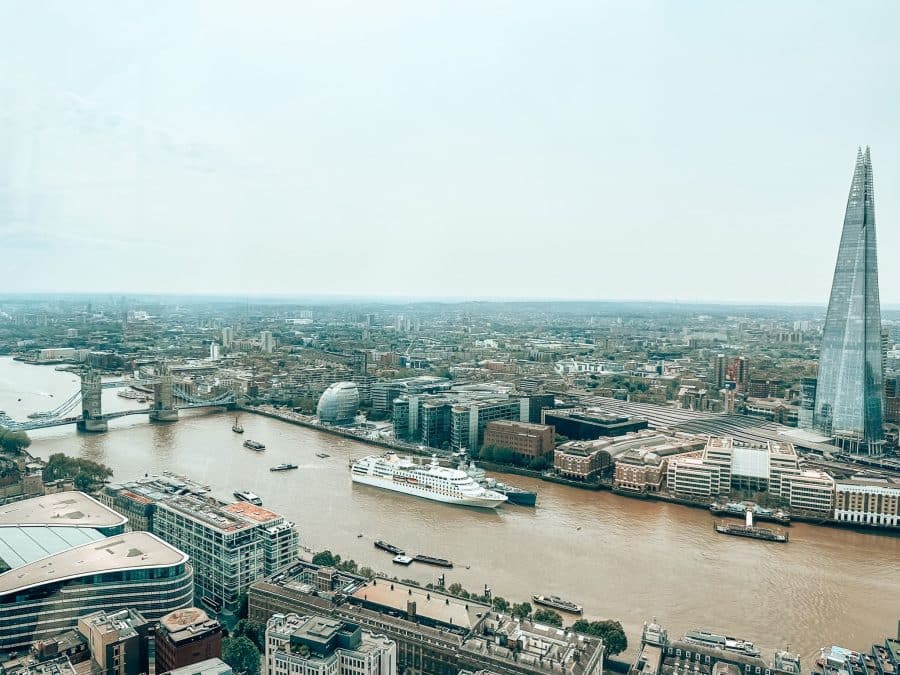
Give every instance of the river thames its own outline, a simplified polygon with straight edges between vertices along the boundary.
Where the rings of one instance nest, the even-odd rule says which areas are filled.
[[[192,413],[173,423],[150,424],[143,415],[115,420],[106,434],[80,434],[71,426],[32,432],[32,454],[46,459],[53,452],[64,452],[109,464],[118,483],[166,469],[208,484],[215,495],[228,500],[236,489],[250,489],[261,496],[265,505],[296,521],[304,545],[317,551],[326,548],[378,570],[423,582],[434,581],[438,572],[428,566],[392,567],[390,555],[374,549],[373,540],[381,538],[412,552],[453,559],[455,568],[446,572],[447,584],[458,582],[473,592],[488,583],[496,594],[520,602],[535,594],[553,594],[584,604],[586,617],[621,619],[632,647],[639,642],[641,623],[655,617],[674,635],[699,626],[754,641],[768,660],[774,649],[789,646],[803,657],[806,670],[821,646],[836,644],[859,650],[896,633],[900,610],[900,537],[797,524],[790,528],[790,542],[785,546],[715,535],[712,516],[704,511],[675,505],[637,500],[514,476],[508,482],[539,491],[537,508],[504,505],[496,513],[444,505],[351,483],[347,462],[380,449],[253,414],[242,414],[243,436],[231,432],[232,416],[221,412]],[[52,409],[78,388],[76,375],[0,359],[0,408],[18,420],[35,411]],[[106,391],[102,402],[106,411],[147,406]],[[284,461],[299,464],[297,472],[272,473],[268,468]],[[263,442],[268,449],[258,453],[241,447],[246,437]]]

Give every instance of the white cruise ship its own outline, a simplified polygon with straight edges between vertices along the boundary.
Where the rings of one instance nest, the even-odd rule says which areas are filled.
[[[446,503],[485,508],[494,508],[507,501],[507,497],[501,493],[483,488],[463,471],[439,466],[435,456],[429,465],[418,465],[408,459],[401,459],[391,451],[382,456],[372,455],[358,460],[351,465],[352,481]]]

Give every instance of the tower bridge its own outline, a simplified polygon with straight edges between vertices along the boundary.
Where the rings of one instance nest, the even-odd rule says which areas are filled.
[[[90,369],[82,373],[80,388],[53,410],[33,413],[26,422],[15,420],[0,411],[0,427],[14,431],[18,430],[25,431],[75,424],[79,430],[89,432],[107,432],[109,420],[132,415],[148,415],[150,421],[159,422],[177,421],[179,410],[212,407],[224,407],[233,408],[237,400],[235,391],[228,391],[205,398],[191,393],[176,383],[170,371],[164,367],[151,377],[139,372],[139,377],[103,382],[99,373]],[[102,408],[102,390],[133,386],[150,387],[153,391],[153,403],[147,408],[103,413]]]

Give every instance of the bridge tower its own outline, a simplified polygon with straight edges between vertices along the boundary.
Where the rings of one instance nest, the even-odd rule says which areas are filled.
[[[154,386],[154,402],[149,414],[150,421],[176,421],[178,418],[178,410],[174,408],[174,378],[166,366],[160,366],[158,369],[158,381]]]
[[[108,422],[102,418],[102,406],[101,401],[102,395],[101,378],[99,374],[89,369],[81,375],[82,418],[77,423],[77,427],[80,431],[93,432],[106,432],[108,428]]]

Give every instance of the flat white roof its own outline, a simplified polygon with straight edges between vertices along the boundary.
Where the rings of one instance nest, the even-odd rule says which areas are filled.
[[[128,570],[169,567],[188,562],[188,556],[150,533],[135,531],[84,544],[37,560],[0,574],[0,594],[17,592],[51,582],[62,581],[95,574]]]
[[[19,501],[0,506],[0,525],[37,525],[100,528],[107,528],[123,525],[127,522],[127,518],[107,507],[85,493],[77,491],[67,491]]]

